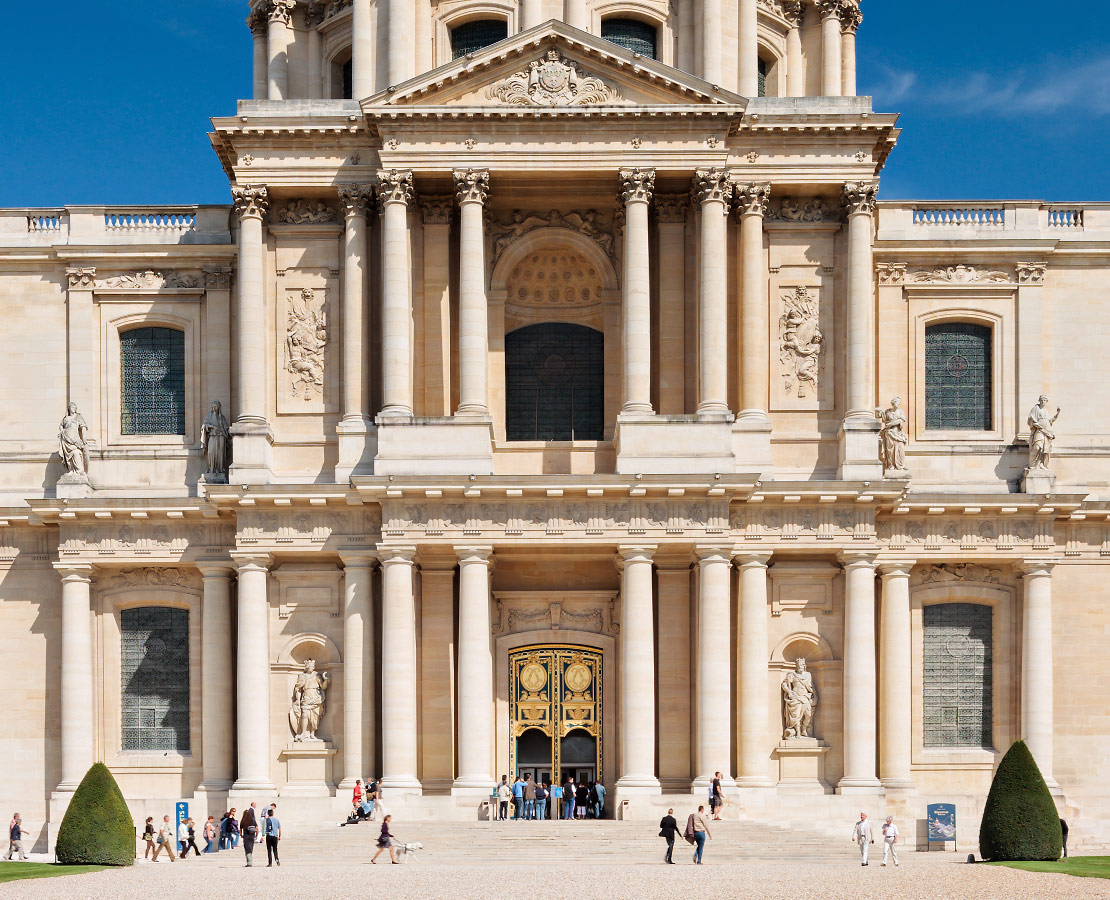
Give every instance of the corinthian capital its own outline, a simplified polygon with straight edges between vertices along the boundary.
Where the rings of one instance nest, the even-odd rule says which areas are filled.
[[[407,204],[412,200],[414,192],[413,185],[413,173],[409,170],[378,170],[379,190],[379,204],[398,203]]]
[[[269,22],[283,24],[287,26],[291,24],[291,15],[296,6],[296,0],[272,0],[268,13]]]
[[[261,2],[253,8],[246,18],[246,23],[251,31],[253,36],[258,37],[265,36],[267,27],[269,4],[268,2]]]
[[[815,5],[821,18],[824,19],[835,17],[839,18],[841,11],[842,0],[815,0]]]
[[[772,186],[768,183],[749,183],[735,185],[735,197],[740,215],[755,214],[762,216],[766,214]]]
[[[842,0],[842,4],[840,10],[841,28],[843,33],[848,33],[855,34],[863,20],[863,15],[860,9],[858,0]]]
[[[340,186],[336,189],[343,204],[346,217],[365,216],[369,206],[373,203],[375,194],[373,186],[367,185],[349,184]]]
[[[263,218],[269,206],[268,188],[263,185],[236,185],[231,188],[234,204],[240,219],[252,217]]]
[[[873,215],[878,187],[878,182],[849,182],[844,185],[842,200],[849,216],[856,214]]]
[[[621,194],[622,202],[626,205],[633,202],[641,202],[650,203],[653,197],[656,174],[654,169],[633,168],[620,170],[619,175],[621,183]]]
[[[709,202],[719,202],[723,203],[727,212],[730,205],[733,190],[728,172],[715,167],[696,170],[693,182],[693,197],[699,205]]]
[[[801,25],[804,13],[804,6],[801,0],[783,0],[782,5],[783,14],[791,26],[796,28]]]
[[[457,170],[452,173],[456,189],[456,197],[459,204],[471,202],[483,204],[487,201],[489,193],[489,171],[469,169],[463,170]]]

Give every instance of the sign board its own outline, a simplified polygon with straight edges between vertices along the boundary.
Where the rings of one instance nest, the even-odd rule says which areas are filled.
[[[956,813],[954,804],[936,803],[927,805],[927,819],[928,839],[929,843],[941,843],[956,840]]]
[[[189,806],[188,802],[181,801],[176,803],[176,821],[178,824],[189,819]]]

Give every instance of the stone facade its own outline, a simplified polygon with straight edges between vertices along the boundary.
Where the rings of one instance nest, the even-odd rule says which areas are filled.
[[[499,2],[253,2],[257,97],[214,123],[210,137],[233,188],[229,207],[0,210],[0,300],[8,339],[0,370],[0,645],[18,678],[1,747],[8,766],[7,797],[31,821],[55,825],[90,762],[110,765],[137,815],[163,814],[176,798],[216,811],[235,798],[283,796],[284,819],[318,822],[342,812],[355,779],[381,774],[394,809],[473,820],[496,777],[518,765],[601,775],[621,816],[644,818],[703,789],[718,769],[752,818],[811,817],[841,831],[862,804],[921,822],[926,802],[957,802],[961,843],[970,845],[994,765],[1014,739],[1027,740],[1082,845],[1107,842],[1110,722],[1102,709],[1105,564],[1110,554],[1110,437],[1102,417],[1110,207],[1002,201],[960,205],[877,200],[878,176],[899,135],[894,119],[853,94],[858,3],[704,0],[696,22],[693,3]],[[186,610],[188,704],[178,709],[180,750],[155,750],[122,719],[133,684],[123,650],[126,611],[151,607]],[[968,603],[990,608],[989,670],[950,702],[989,717],[979,744],[938,745],[926,694],[938,689],[924,639],[928,607]],[[927,330],[953,321],[989,329],[987,428],[933,428],[927,421]],[[126,426],[122,335],[150,326],[183,333],[183,434],[134,434]],[[538,360],[545,400],[525,401],[514,335],[551,323],[601,335],[595,426],[577,415],[570,347]],[[316,740],[294,740],[289,699],[308,658],[329,681]],[[507,40],[451,60],[451,30],[476,8],[508,23]],[[803,658],[817,693],[808,731],[785,735],[783,680]],[[601,39],[607,17],[622,13],[657,26],[659,61]],[[1048,394],[1035,463],[1030,465],[1030,407]],[[564,760],[526,758],[530,727]],[[515,415],[535,416],[535,439],[509,439]],[[972,646],[962,632],[948,643],[956,661]],[[164,378],[159,360],[145,360],[140,378]],[[566,405],[569,434],[546,435]],[[339,96],[350,57],[354,101]]]

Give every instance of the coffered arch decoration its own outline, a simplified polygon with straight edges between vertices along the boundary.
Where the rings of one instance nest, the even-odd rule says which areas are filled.
[[[332,671],[343,663],[338,647],[332,639],[321,633],[306,632],[292,636],[280,649],[273,665],[273,670],[290,672],[301,671],[305,660],[310,658],[314,660],[318,669]]]
[[[819,635],[809,632],[797,632],[788,635],[781,639],[772,651],[770,660],[772,667],[792,668],[798,658],[804,658],[809,666],[821,662],[836,662],[835,657],[831,647],[825,639]]]

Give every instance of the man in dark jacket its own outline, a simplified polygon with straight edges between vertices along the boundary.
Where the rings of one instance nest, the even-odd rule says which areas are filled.
[[[667,851],[665,857],[665,863],[670,864],[674,864],[672,857],[678,825],[676,820],[673,816],[673,809],[669,809],[667,814],[660,822],[660,831],[659,836],[663,837],[667,843]]]

